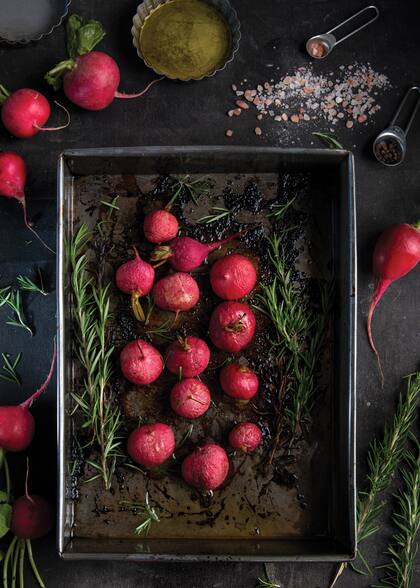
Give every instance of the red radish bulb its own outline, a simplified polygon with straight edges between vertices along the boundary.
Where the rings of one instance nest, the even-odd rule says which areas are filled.
[[[155,248],[151,256],[151,260],[160,264],[168,260],[171,266],[177,271],[188,272],[198,268],[204,261],[210,253],[237,237],[239,232],[229,237],[220,241],[208,244],[204,244],[197,240],[189,237],[177,237],[167,245],[163,245]]]
[[[223,390],[229,397],[244,401],[248,401],[256,395],[259,387],[259,380],[257,375],[251,368],[235,363],[230,363],[222,368],[220,375],[220,383]]]
[[[375,287],[368,313],[367,322],[367,329],[369,341],[372,349],[379,359],[372,335],[372,320],[374,311],[381,298],[391,283],[409,273],[417,264],[420,260],[420,222],[418,225],[400,224],[392,225],[383,232],[376,243],[373,255],[373,272],[375,279]]]
[[[11,517],[10,528],[13,534],[19,538],[26,539],[36,539],[45,536],[53,527],[53,514],[52,509],[48,501],[42,497],[37,495],[24,495],[16,500],[13,504]]]
[[[0,406],[0,449],[13,452],[17,452],[25,450],[31,444],[35,430],[35,422],[33,417],[29,410],[33,402],[36,401],[49,385],[53,373],[56,357],[56,350],[54,346],[54,352],[49,372],[46,379],[39,389],[27,399],[19,405],[15,406]]]
[[[183,377],[192,378],[198,375],[207,368],[210,358],[210,351],[208,346],[202,339],[192,336],[188,336],[184,338],[180,337],[169,345],[166,356],[166,366],[169,371],[177,375],[179,374]]]
[[[241,451],[245,453],[253,453],[261,443],[262,439],[262,433],[259,427],[253,423],[249,422],[244,422],[235,426],[231,431],[229,435],[229,442],[233,449]]]
[[[211,396],[208,387],[200,380],[193,378],[187,378],[175,384],[171,391],[170,398],[171,407],[179,416],[190,419],[195,419],[203,415],[209,408],[211,401]]]
[[[216,347],[225,351],[235,353],[239,352],[251,342],[255,331],[256,323],[255,315],[249,306],[244,303],[230,301],[222,303],[215,308],[210,318],[209,331],[211,340]]]
[[[117,270],[115,278],[117,287],[123,292],[131,295],[131,304],[134,315],[138,321],[145,321],[145,316],[143,310],[139,302],[139,298],[147,295],[151,290],[154,282],[155,272],[152,266],[146,262],[142,260],[136,248],[133,248],[135,256],[134,259],[122,264]]]
[[[256,284],[257,276],[254,266],[248,258],[239,254],[231,254],[221,258],[214,263],[210,271],[210,280],[211,286],[215,294],[223,299],[230,300],[234,300],[242,298],[250,293]]]
[[[134,430],[129,436],[127,450],[131,458],[137,463],[147,468],[152,468],[161,465],[170,458],[175,449],[175,441],[174,434],[170,426],[162,423],[155,423],[141,426]]]
[[[199,299],[200,294],[198,285],[194,278],[190,275],[186,273],[177,272],[169,275],[159,280],[155,285],[153,291],[154,303],[160,308],[178,313],[182,311],[188,311],[196,305]]]
[[[160,243],[168,241],[175,238],[178,233],[179,225],[177,218],[172,213],[165,209],[158,209],[160,210],[155,210],[146,215],[143,227],[145,236],[148,241],[152,243]]]
[[[144,95],[151,86],[163,78],[153,80],[143,91],[133,94],[124,94],[117,90],[120,80],[120,70],[115,60],[104,52],[98,51],[92,51],[60,63],[45,75],[47,82],[56,87],[57,76],[63,74],[63,90],[69,100],[80,107],[92,111],[96,111],[104,109],[110,105],[115,98],[136,98]]]
[[[26,166],[24,160],[17,153],[5,151],[0,153],[0,196],[16,199],[22,205],[25,225],[47,249],[54,253],[54,251],[47,246],[35,230],[30,225],[27,218],[26,200],[25,196],[26,172]]]
[[[210,492],[219,487],[225,480],[229,471],[229,462],[228,457],[224,449],[220,446],[214,443],[209,443],[195,449],[196,450],[185,458],[182,465],[182,475],[185,482],[190,485],[202,491]]]
[[[57,103],[67,114],[68,119],[66,124],[56,127],[43,127],[50,117],[51,109],[48,100],[40,93],[35,90],[27,88],[20,89],[10,94],[0,85],[0,103],[2,103],[1,117],[4,126],[11,134],[18,138],[29,138],[35,135],[40,131],[57,131],[66,128],[69,124],[70,120],[68,111],[62,106]]]
[[[164,367],[163,358],[157,349],[150,344],[143,340],[137,339],[126,344],[120,355],[120,362],[121,370],[125,378],[131,382],[138,385],[147,385],[155,381],[160,375]]]

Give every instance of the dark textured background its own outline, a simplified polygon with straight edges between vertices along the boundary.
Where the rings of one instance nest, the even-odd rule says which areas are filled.
[[[256,137],[252,131],[256,123],[254,116],[243,116],[233,122],[224,115],[231,101],[230,83],[246,78],[253,84],[272,78],[273,69],[264,67],[268,62],[280,66],[279,74],[309,62],[302,50],[303,40],[330,27],[362,6],[358,0],[339,2],[332,0],[233,0],[242,24],[242,39],[236,59],[226,70],[209,80],[186,84],[164,81],[144,99],[116,102],[104,112],[91,113],[69,106],[72,116],[71,128],[59,133],[45,133],[25,142],[8,137],[6,131],[0,130],[0,148],[14,149],[25,156],[29,168],[28,209],[39,231],[52,246],[55,238],[56,164],[58,154],[65,148],[142,145],[225,144],[224,130],[230,126],[236,130],[231,144],[272,145],[310,145],[310,135],[303,125],[293,126],[287,134],[270,130],[269,120],[262,121],[263,137]],[[358,411],[358,475],[362,485],[367,444],[374,434],[381,433],[385,420],[391,416],[402,377],[418,368],[420,357],[419,300],[420,270],[413,272],[389,290],[378,310],[374,325],[376,340],[383,358],[386,386],[380,390],[374,358],[367,347],[364,326],[372,285],[370,262],[373,244],[380,231],[393,222],[414,222],[420,218],[420,131],[420,119],[413,125],[406,162],[397,169],[386,169],[375,162],[371,155],[371,139],[389,120],[406,87],[419,82],[420,48],[418,26],[420,11],[417,1],[380,0],[381,19],[357,37],[337,48],[327,61],[314,63],[315,71],[330,71],[343,64],[369,61],[375,69],[387,73],[394,87],[379,101],[383,105],[374,122],[351,131],[338,127],[337,134],[344,146],[353,150],[356,156],[359,262]],[[35,543],[38,561],[48,587],[98,586],[109,587],[156,587],[251,588],[263,571],[260,564],[158,564],[61,562],[56,555],[53,535]],[[37,330],[33,340],[24,332],[5,325],[6,309],[0,309],[0,352],[24,352],[19,371],[23,376],[24,390],[0,382],[1,401],[19,401],[38,386],[48,370],[55,327],[55,294],[48,297],[28,296],[27,312]],[[121,90],[130,91],[142,89],[153,76],[139,61],[131,44],[131,19],[137,6],[136,0],[73,1],[72,10],[102,20],[109,34],[100,47],[114,56],[121,66]],[[39,265],[54,288],[54,258],[34,240],[30,246],[24,242],[32,237],[22,226],[21,211],[14,202],[2,201],[0,205],[0,286],[10,283],[19,272],[28,275]],[[25,86],[37,88],[52,97],[42,80],[43,73],[65,56],[62,29],[48,38],[23,48],[0,47],[0,82],[14,89]],[[56,436],[55,417],[55,388],[51,386],[47,395],[33,407],[38,429],[31,450],[31,490],[54,497]],[[273,579],[288,588],[325,588],[332,566],[324,564],[269,565]],[[392,504],[384,513],[379,534],[363,548],[372,563],[379,563],[391,530],[387,523]],[[369,580],[347,572],[340,585],[344,588],[369,586]],[[18,492],[24,462],[20,459],[11,462]],[[329,127],[321,124],[309,130],[321,130]],[[278,50],[271,49],[276,38]],[[28,576],[27,586],[35,585]]]

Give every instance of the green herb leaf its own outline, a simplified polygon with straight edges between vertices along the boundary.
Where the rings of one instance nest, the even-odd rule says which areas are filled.
[[[55,91],[58,91],[61,87],[62,81],[62,77],[66,71],[73,69],[75,66],[75,60],[71,59],[60,61],[54,68],[53,68],[45,74],[44,78],[47,83],[52,86]]]
[[[12,509],[11,505],[5,502],[0,504],[0,538],[4,537],[8,532],[10,528],[10,521]]]
[[[10,93],[1,83],[0,85],[0,105],[3,104],[10,95]]]
[[[318,137],[327,144],[330,148],[343,149],[343,147],[337,139],[332,133],[326,132],[312,132],[313,135]]]
[[[72,14],[68,19],[66,25],[66,29],[67,49],[69,57],[74,58],[78,56],[86,54],[92,51],[97,44],[103,39],[106,33],[102,25],[99,21],[86,19],[76,14]]]

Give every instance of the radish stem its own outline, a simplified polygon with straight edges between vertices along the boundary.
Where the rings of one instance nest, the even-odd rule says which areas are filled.
[[[116,91],[114,95],[115,98],[126,99],[130,99],[140,97],[144,95],[154,84],[159,82],[163,80],[164,76],[154,80],[148,84],[144,90],[139,93],[129,94]]]
[[[45,585],[42,579],[38,570],[34,559],[32,550],[31,541],[30,539],[26,539],[26,545],[28,553],[28,557],[32,570],[37,581],[41,588],[45,588]]]

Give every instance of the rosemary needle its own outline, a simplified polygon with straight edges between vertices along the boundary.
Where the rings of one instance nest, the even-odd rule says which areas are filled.
[[[120,502],[121,506],[125,508],[130,510],[136,514],[146,515],[145,520],[141,524],[136,527],[134,532],[138,535],[143,534],[143,533],[147,535],[153,522],[158,522],[159,524],[160,520],[154,508],[150,502],[148,492],[146,492],[144,501],[131,501],[125,500]]]
[[[48,292],[45,289],[44,285],[43,278],[40,268],[37,269],[39,280],[39,285],[37,284],[29,278],[21,275],[17,276],[17,281],[21,290],[31,292],[39,293],[44,296],[48,296]]]
[[[8,318],[5,324],[18,327],[23,328],[33,335],[33,331],[28,324],[24,313],[21,295],[19,290],[14,290],[9,286],[0,288],[0,307],[6,305],[14,312],[14,316]]]
[[[3,361],[3,373],[0,373],[0,379],[16,384],[21,385],[21,381],[16,371],[16,368],[20,361],[23,353],[18,353],[13,361],[10,359],[10,355],[5,353],[1,354]]]
[[[343,147],[341,144],[332,133],[326,132],[314,132],[312,133],[315,137],[316,136],[326,143],[330,148],[343,149]]]

